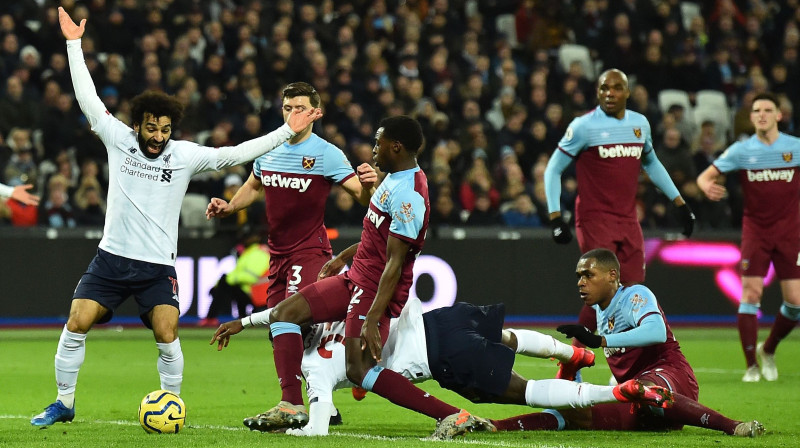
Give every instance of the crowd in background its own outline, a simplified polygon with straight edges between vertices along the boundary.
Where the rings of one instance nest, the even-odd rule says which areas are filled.
[[[216,147],[236,144],[273,130],[282,123],[280,91],[293,81],[309,81],[321,94],[325,115],[314,131],[343,150],[354,166],[371,161],[376,125],[385,115],[410,114],[422,123],[427,142],[418,160],[430,179],[431,226],[547,226],[548,219],[543,182],[544,167],[570,121],[595,107],[597,73],[612,66],[628,73],[632,92],[627,108],[646,114],[652,126],[655,151],[697,216],[699,229],[739,227],[741,214],[735,179],[727,179],[731,195],[721,203],[707,202],[694,179],[728,144],[750,133],[749,102],[754,94],[768,90],[779,94],[783,116],[781,130],[794,135],[799,125],[791,106],[797,103],[800,38],[800,0],[712,0],[692,3],[700,13],[689,17],[679,0],[271,0],[20,0],[0,3],[0,119],[0,182],[10,185],[33,183],[43,200],[37,209],[9,200],[0,204],[0,225],[66,227],[103,225],[108,172],[103,144],[93,136],[75,101],[56,8],[61,4],[77,22],[89,18],[82,44],[98,93],[111,114],[130,125],[130,98],[147,89],[159,89],[178,97],[187,110],[173,137]],[[682,105],[659,106],[658,94],[667,89],[683,90],[693,102],[699,90],[721,91],[731,112],[730,126],[721,129],[713,119],[697,123]],[[642,174],[638,201],[643,229],[678,228],[671,205]],[[195,178],[188,191],[198,197],[230,197],[250,174],[247,166]],[[365,210],[341,189],[333,188],[325,220],[328,227],[360,226]],[[593,62],[590,70],[577,61],[559,62],[559,50],[565,43],[586,46]],[[221,224],[235,228],[264,225],[263,210],[251,209]],[[562,200],[566,217],[574,206],[575,180],[568,172],[564,177]]]

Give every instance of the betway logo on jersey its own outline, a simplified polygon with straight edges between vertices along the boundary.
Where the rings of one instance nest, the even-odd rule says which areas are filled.
[[[279,173],[274,173],[274,174],[262,176],[262,182],[264,186],[269,186],[283,188],[287,188],[297,190],[302,193],[306,191],[312,180],[308,178],[300,178],[285,176]]]
[[[637,159],[640,159],[643,149],[641,145],[632,145],[628,146],[620,144],[610,146],[605,146],[601,145],[597,147],[600,158],[604,158],[633,157]]]
[[[366,216],[369,221],[373,223],[376,227],[376,228],[380,228],[380,226],[384,220],[385,220],[386,216],[382,216],[377,213],[371,209],[369,209]]]
[[[783,181],[788,182],[792,181],[794,173],[794,169],[779,169],[777,170],[769,169],[755,171],[749,170],[747,172],[748,181],[753,182]]]

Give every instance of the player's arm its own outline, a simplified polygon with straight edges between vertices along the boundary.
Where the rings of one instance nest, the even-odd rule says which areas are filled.
[[[81,44],[81,38],[85,31],[86,18],[81,20],[80,25],[76,25],[63,7],[58,7],[59,19],[62,32],[67,41],[67,53],[71,77],[76,98],[81,110],[86,117],[93,130],[97,123],[106,113],[106,108],[97,94],[95,86],[85,62]]]
[[[663,317],[657,313],[653,313],[645,316],[635,328],[624,332],[604,335],[601,345],[603,347],[643,347],[662,343],[666,341],[666,327]]]
[[[235,319],[221,324],[215,332],[209,344],[212,345],[216,342],[218,345],[217,350],[219,351],[228,346],[231,336],[239,333],[245,329],[255,326],[266,326],[270,324],[269,316],[273,309],[273,307],[250,315],[240,319]]]
[[[32,194],[27,191],[34,187],[30,184],[21,185],[14,187],[2,184],[0,184],[0,197],[9,197],[27,205],[37,206],[39,205],[40,197]]]
[[[206,218],[211,219],[215,217],[222,218],[229,216],[234,213],[247,207],[260,197],[261,190],[263,189],[263,185],[259,179],[258,180],[252,172],[247,180],[237,191],[229,202],[217,197],[211,198],[206,211]]]
[[[657,157],[654,150],[651,149],[643,153],[642,160],[642,166],[647,173],[651,180],[666,196],[672,200],[679,214],[684,227],[683,234],[688,237],[693,233],[695,220],[695,216],[688,204],[683,199],[674,183],[663,165]]]
[[[557,148],[549,160],[544,173],[544,179],[545,191],[549,213],[550,222],[554,240],[560,244],[565,244],[570,242],[572,238],[569,228],[562,218],[561,213],[560,199],[561,195],[561,180],[562,174],[572,161],[568,155]]]
[[[375,185],[378,179],[377,173],[373,167],[367,163],[363,163],[356,168],[356,176],[352,176],[340,185],[358,202],[363,206],[368,206],[371,197],[375,190]]]
[[[725,186],[718,183],[721,173],[717,167],[713,164],[708,167],[698,176],[697,181],[698,186],[703,192],[709,200],[718,201],[725,197],[727,193]]]
[[[318,279],[321,279],[339,274],[344,266],[352,261],[360,242],[358,242],[345,249],[323,265],[318,275]]]
[[[266,135],[246,141],[235,146],[219,148],[216,165],[217,170],[227,167],[246,163],[268,153],[306,128],[323,115],[320,108],[312,108],[306,111],[298,112],[292,111],[282,126]]]
[[[368,349],[377,362],[381,361],[382,346],[378,323],[385,312],[392,298],[401,275],[403,265],[410,248],[409,243],[390,234],[387,243],[387,262],[378,284],[378,289],[374,300],[366,316],[361,332],[362,350]]]

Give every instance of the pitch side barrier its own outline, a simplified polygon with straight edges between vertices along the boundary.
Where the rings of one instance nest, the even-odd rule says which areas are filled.
[[[574,268],[580,253],[576,242],[563,246],[552,242],[548,229],[468,228],[448,228],[430,232],[424,249],[415,266],[415,284],[411,292],[421,298],[427,308],[446,306],[457,300],[481,304],[504,302],[510,324],[548,324],[574,321],[581,306],[576,287]],[[95,229],[19,229],[4,227],[0,233],[0,325],[18,326],[64,324],[72,292],[96,250],[102,231]],[[741,287],[738,274],[739,252],[739,231],[698,234],[687,240],[670,233],[646,233],[647,285],[655,292],[673,324],[734,324]],[[210,303],[209,291],[221,274],[230,270],[235,262],[231,250],[235,243],[231,237],[186,230],[180,236],[177,263],[182,322],[190,324],[205,316]],[[780,289],[772,271],[768,276],[762,310],[762,323],[771,321],[781,302]],[[331,232],[334,252],[347,247],[360,239],[360,228],[343,228]],[[138,323],[136,306],[131,299],[118,309],[113,324]]]

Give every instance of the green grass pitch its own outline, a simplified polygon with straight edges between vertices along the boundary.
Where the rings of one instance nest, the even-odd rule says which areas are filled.
[[[234,337],[229,347],[220,353],[208,343],[214,331],[207,329],[181,328],[181,340],[186,362],[182,396],[188,408],[187,426],[177,435],[149,435],[139,427],[136,414],[139,401],[147,393],[160,387],[155,365],[157,351],[151,334],[143,329],[97,327],[87,338],[87,355],[78,380],[75,422],[38,430],[30,425],[28,420],[56,397],[53,360],[60,329],[24,330],[0,330],[1,361],[0,366],[0,447],[211,447],[234,446],[238,448],[271,446],[290,447],[385,447],[401,444],[405,447],[464,444],[477,446],[498,447],[733,447],[800,446],[800,423],[796,413],[800,394],[800,330],[782,342],[776,357],[780,373],[778,382],[742,383],[743,360],[735,328],[677,328],[673,329],[701,384],[700,402],[733,418],[743,420],[757,419],[765,425],[768,434],[758,439],[742,439],[693,427],[666,433],[603,432],[595,431],[474,433],[452,442],[433,442],[422,440],[435,429],[432,419],[398,407],[371,393],[361,403],[353,400],[348,389],[335,392],[334,399],[345,420],[343,426],[332,427],[332,435],[326,438],[296,438],[280,434],[264,434],[247,430],[241,423],[242,418],[263,411],[278,402],[279,390],[265,329],[250,329]],[[420,386],[448,402],[484,417],[501,418],[532,411],[524,406],[474,405],[430,381]],[[554,361],[517,357],[516,370],[530,379],[553,378],[557,368]],[[583,371],[584,380],[605,385],[611,375],[598,349],[598,365]],[[766,329],[761,330],[760,341],[766,337]],[[552,328],[540,330],[554,335]]]

